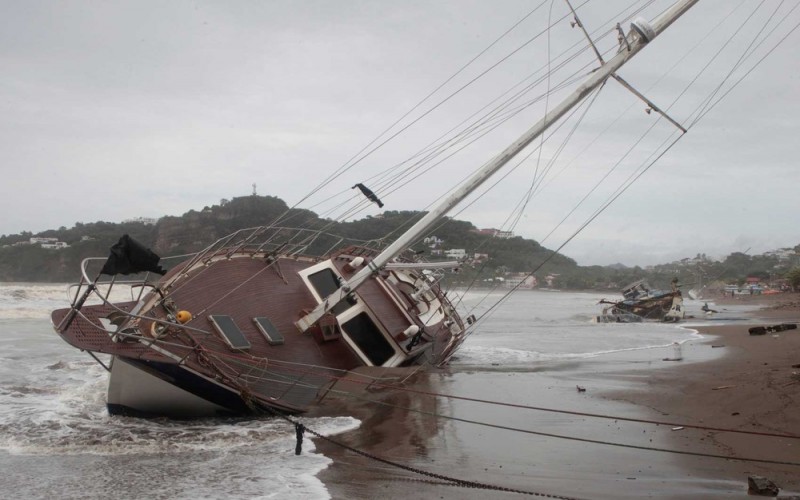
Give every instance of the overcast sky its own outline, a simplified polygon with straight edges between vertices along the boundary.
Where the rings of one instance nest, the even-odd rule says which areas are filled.
[[[0,2],[0,214],[0,234],[39,231],[88,222],[179,214],[253,192],[281,197],[291,206],[541,3],[537,0],[345,1],[139,1]],[[735,251],[759,252],[800,244],[798,152],[800,148],[800,30],[796,31],[561,252],[583,264],[654,264],[702,253],[720,257]],[[662,119],[635,153],[624,154],[657,119],[630,93],[611,81],[595,100],[562,152],[559,145],[580,115],[576,116],[493,190],[457,215],[482,227],[501,227],[535,178],[543,180],[513,231],[555,249],[582,225],[675,129]],[[619,74],[663,109],[678,100],[669,115],[688,125],[693,113],[723,80],[720,96],[800,21],[799,1],[705,0],[634,58]],[[343,202],[356,194],[349,187],[389,168],[541,68],[556,66],[558,56],[585,38],[566,18],[496,68],[410,129],[341,176],[316,197],[300,204],[327,216],[325,196],[345,192]],[[514,139],[565,95],[561,92],[521,113],[494,134],[401,189],[382,191],[387,210],[422,209]],[[411,116],[418,116],[567,13],[564,0],[547,1]],[[629,12],[625,6],[646,7],[640,15],[651,20],[672,2],[591,1],[577,11],[588,30],[611,28]],[[589,50],[538,89],[539,94],[568,75],[589,72],[593,56]],[[614,49],[615,34],[597,40],[601,50]],[[748,48],[755,50],[732,74],[731,69]],[[376,215],[381,211],[373,205],[355,216]]]

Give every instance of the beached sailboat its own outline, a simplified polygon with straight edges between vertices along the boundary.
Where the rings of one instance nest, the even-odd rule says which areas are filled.
[[[324,394],[320,393],[347,372],[362,367],[395,367],[424,362],[433,365],[445,364],[464,337],[464,324],[431,275],[423,271],[432,266],[398,256],[373,275],[370,269],[377,253],[367,248],[349,247],[336,250],[323,260],[296,253],[301,244],[286,245],[287,238],[298,235],[275,227],[235,233],[175,267],[156,284],[138,283],[146,292],[133,302],[87,306],[77,303],[73,308],[56,311],[52,318],[65,340],[84,350],[113,355],[107,407],[113,413],[160,414],[183,416],[253,411],[262,403],[288,411],[302,411]],[[110,274],[144,270],[140,264],[149,260],[148,270],[158,272],[157,257],[125,236],[116,246],[101,272]],[[370,270],[369,280],[334,303],[330,295],[342,289],[363,269]],[[294,324],[316,309],[325,312],[303,329]],[[99,286],[93,279],[82,294],[97,294]],[[443,263],[438,268],[458,263]]]
[[[111,413],[188,416],[273,410],[301,412],[319,403],[345,380],[352,386],[354,379],[365,385],[395,373],[394,369],[445,366],[465,339],[472,319],[462,318],[440,284],[444,271],[460,263],[427,262],[408,250],[411,244],[428,233],[455,207],[611,77],[645,100],[651,110],[662,112],[618,76],[615,72],[697,2],[681,0],[652,22],[637,18],[626,32],[618,24],[619,46],[607,61],[590,41],[601,64],[560,104],[548,110],[542,119],[432,208],[418,222],[387,246],[343,245],[320,230],[285,228],[285,217],[265,226],[239,230],[174,266],[159,279],[151,280],[152,273],[162,274],[158,256],[125,237],[112,250],[111,258],[84,260],[80,282],[73,289],[71,306],[52,313],[54,328],[66,342],[89,353],[111,355],[108,407]],[[112,289],[124,285],[135,291],[130,301],[111,302]],[[147,276],[134,282],[116,281],[116,275],[146,272]],[[363,184],[355,184],[370,201],[380,204],[380,199]],[[98,262],[103,264],[103,270],[91,272]],[[309,249],[328,247],[315,255]]]

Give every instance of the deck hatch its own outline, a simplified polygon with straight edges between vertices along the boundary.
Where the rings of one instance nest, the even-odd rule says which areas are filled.
[[[259,332],[263,334],[265,338],[270,345],[280,345],[284,344],[284,338],[270,320],[266,317],[255,317],[253,320]]]
[[[219,333],[231,349],[244,350],[249,350],[251,345],[234,321],[233,318],[227,315],[210,315],[209,319],[218,333]]]

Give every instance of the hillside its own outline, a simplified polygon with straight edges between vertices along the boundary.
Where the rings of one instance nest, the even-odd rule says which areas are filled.
[[[558,255],[534,241],[520,237],[494,237],[481,231],[468,221],[446,219],[429,234],[428,241],[419,241],[411,247],[431,260],[446,260],[447,250],[463,250],[470,263],[458,274],[448,274],[448,282],[458,285],[480,283],[512,273],[535,273],[541,286],[548,275],[555,275],[554,287],[565,289],[609,289],[615,292],[628,283],[646,278],[653,287],[667,288],[675,276],[687,289],[715,282],[717,287],[728,283],[743,284],[748,277],[776,287],[788,282],[800,284],[800,245],[761,255],[752,255],[736,252],[721,260],[713,260],[700,253],[694,258],[645,268],[627,267],[623,264],[607,266],[579,266],[570,258]],[[164,257],[192,253],[239,229],[256,227],[274,220],[289,209],[283,200],[270,196],[244,196],[177,216],[165,216],[151,224],[140,222],[112,223],[106,222],[82,223],[34,234],[28,232],[0,237],[0,281],[71,282],[78,279],[79,265],[85,257],[106,257],[110,246],[126,233]],[[368,240],[391,239],[422,216],[421,212],[387,211],[379,216],[341,223],[320,218],[309,210],[292,209],[285,225],[321,229],[343,238],[346,244]],[[316,255],[324,253],[332,243],[320,240],[308,251]],[[32,245],[31,238],[52,238]],[[44,243],[61,248],[44,248],[40,243]]]
[[[242,228],[255,227],[273,220],[289,208],[283,200],[269,196],[244,196],[196,211],[192,210],[180,216],[164,216],[151,226],[141,222],[113,223],[103,222],[77,223],[72,227],[45,231],[37,234],[25,233],[0,237],[0,281],[39,281],[50,282],[73,281],[77,279],[81,260],[87,257],[104,257],[120,236],[127,233],[163,257],[194,252],[224,236]],[[443,255],[431,255],[448,249],[464,249],[469,256],[475,253],[488,254],[488,259],[477,265],[489,277],[496,272],[530,272],[551,256],[552,252],[534,241],[518,237],[502,239],[480,234],[471,222],[447,219],[432,233],[442,242],[436,250],[420,242],[413,246],[415,250],[428,253],[431,260],[446,259]],[[326,231],[341,236],[350,241],[376,240],[410,225],[422,213],[387,211],[380,217],[369,217],[356,221],[337,223],[321,219],[310,210],[292,210],[287,225],[320,228],[327,226]],[[572,259],[556,254],[538,273],[574,273],[578,266]],[[43,248],[37,244],[29,244],[31,238],[52,238],[67,245],[63,248]],[[468,268],[459,280],[470,280],[477,270]]]

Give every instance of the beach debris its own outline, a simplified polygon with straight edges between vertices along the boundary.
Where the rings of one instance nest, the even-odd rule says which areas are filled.
[[[300,423],[295,423],[296,437],[296,442],[295,455],[300,455],[302,452],[303,435],[305,431],[305,426]]]
[[[731,416],[736,416],[740,415],[740,412],[735,412],[731,413]]]
[[[718,345],[711,345],[712,348],[721,348],[726,346],[724,344],[720,344]]]
[[[748,330],[750,335],[764,335],[768,333],[773,333],[797,329],[797,323],[783,323],[781,324],[762,326],[753,327]]]
[[[752,475],[748,477],[748,494],[763,496],[777,496],[780,490],[776,484],[762,476]]]
[[[795,364],[790,366],[793,368],[800,368],[800,364]]]
[[[707,314],[712,313],[718,313],[719,311],[709,308],[708,304],[709,303],[705,302],[701,309],[703,311],[707,313]]]
[[[682,361],[683,358],[682,353],[682,347],[680,343],[676,342],[672,344],[673,352],[673,357],[665,358],[661,359],[664,361]]]
[[[680,426],[676,427],[673,427],[671,430],[673,431],[677,431],[682,430],[686,427]]]
[[[576,385],[577,392],[585,392],[587,388]]]
[[[722,385],[724,386],[720,386],[712,388],[712,390],[720,390],[737,387],[734,385]]]

